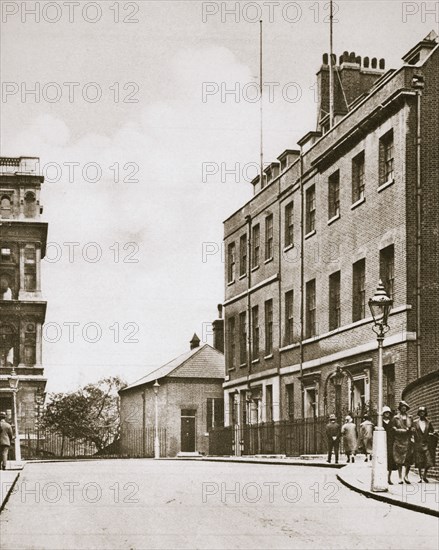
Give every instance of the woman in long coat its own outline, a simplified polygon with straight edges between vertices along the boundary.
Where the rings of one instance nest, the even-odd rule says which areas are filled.
[[[355,462],[355,454],[357,447],[357,430],[355,425],[351,416],[347,415],[345,419],[345,423],[342,427],[342,435],[344,451],[347,457],[347,462]]]
[[[365,462],[372,459],[373,436],[374,426],[370,419],[368,415],[363,416],[363,421],[360,425],[358,447],[358,451],[365,453],[366,457]]]
[[[428,482],[427,475],[428,469],[435,465],[435,450],[437,442],[437,435],[432,424],[427,417],[427,408],[422,406],[418,410],[419,419],[416,420],[413,425],[413,430],[415,442],[415,464],[419,471],[420,481]],[[425,472],[422,474],[422,469]]]
[[[394,436],[391,417],[392,413],[390,407],[384,406],[382,411],[383,419],[383,428],[385,429],[387,438],[387,460],[388,482],[389,485],[392,485],[391,476],[392,471],[396,470],[397,468],[393,458],[393,450]]]
[[[412,431],[413,421],[411,416],[407,414],[410,407],[405,401],[400,401],[398,407],[399,413],[395,415],[392,421],[392,427],[394,435],[393,452],[393,457],[398,469],[400,484],[403,484],[402,475],[403,466],[405,470],[404,481],[409,484],[412,483],[408,480],[408,476],[412,462],[413,449],[411,440],[412,436],[411,429]]]

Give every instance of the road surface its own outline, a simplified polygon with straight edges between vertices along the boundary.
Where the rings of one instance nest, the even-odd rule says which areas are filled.
[[[336,478],[336,470],[316,467],[163,460],[109,460],[57,463],[27,464],[0,518],[0,545],[3,550],[33,549],[37,550],[124,549],[318,549],[437,549],[439,533],[439,519],[369,499],[341,485]]]

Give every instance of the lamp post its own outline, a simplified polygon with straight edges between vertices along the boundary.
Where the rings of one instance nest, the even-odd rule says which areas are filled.
[[[340,422],[341,420],[341,388],[343,381],[344,375],[342,369],[338,366],[333,377],[333,379],[335,390],[335,405],[337,421]]]
[[[15,449],[15,461],[21,461],[21,455],[20,438],[18,425],[17,408],[17,399],[16,397],[18,390],[19,379],[15,372],[14,366],[12,368],[11,374],[8,378],[9,386],[12,391],[13,399],[13,410],[14,420],[15,442],[14,441]]]
[[[160,443],[158,429],[158,393],[160,385],[157,380],[156,380],[153,386],[155,397],[155,426],[154,430],[155,434],[154,439],[154,458],[159,460],[160,456]]]
[[[383,343],[385,334],[389,329],[387,322],[390,311],[393,301],[386,293],[384,286],[380,279],[375,295],[369,301],[369,306],[373,319],[374,324],[372,328],[377,336],[378,346],[378,422],[375,428],[373,438],[373,456],[372,467],[371,490],[375,492],[383,492],[388,490],[387,477],[387,438],[386,433],[383,427],[382,417],[383,399]]]

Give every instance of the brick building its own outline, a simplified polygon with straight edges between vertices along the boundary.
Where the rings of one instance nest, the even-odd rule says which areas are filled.
[[[13,158],[1,156],[0,161],[0,410],[5,412],[13,422],[13,394],[10,387],[10,377],[14,370],[18,378],[17,407],[18,429],[22,440],[26,431],[35,432],[36,422],[44,397],[46,382],[42,360],[42,326],[45,320],[46,304],[41,295],[41,261],[45,255],[47,235],[47,224],[41,221],[40,191],[44,178],[38,174],[39,159],[28,157]]]
[[[386,70],[384,60],[362,58],[346,51],[334,64],[334,126],[329,125],[329,76],[328,55],[323,55],[323,64],[317,74],[319,95],[317,130],[309,132],[298,142],[298,149],[287,149],[264,172],[264,177],[253,179],[254,197],[224,222],[225,260],[225,340],[226,378],[225,385],[225,425],[240,425],[322,417],[330,413],[355,412],[377,409],[377,344],[367,303],[381,278],[394,303],[384,344],[384,402],[394,408],[403,394],[408,400],[414,386],[428,388],[438,381],[439,317],[439,165],[438,135],[439,131],[439,49],[437,36],[433,31],[403,57],[403,64],[396,70]],[[425,390],[425,405],[432,405],[436,398]],[[438,408],[431,418],[439,429]]]
[[[190,343],[190,350],[130,385],[120,391],[120,406],[121,422],[120,451],[131,456],[152,456],[155,424],[155,401],[154,384],[159,383],[157,394],[158,424],[161,445],[160,456],[173,457],[180,453],[198,454],[208,454],[209,430],[215,427],[222,426],[224,421],[224,407],[222,386],[225,370],[223,353],[221,349],[223,340],[222,319],[214,321],[214,348],[207,344],[200,347],[200,341],[195,334]]]

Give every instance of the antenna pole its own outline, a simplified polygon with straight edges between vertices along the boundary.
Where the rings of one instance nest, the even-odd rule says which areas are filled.
[[[334,1],[330,0],[330,44],[329,67],[329,127],[332,128],[334,123],[334,84],[333,51],[333,2]]]
[[[264,185],[263,174],[264,167],[263,166],[263,27],[263,23],[260,19],[260,66],[259,77],[260,99],[260,177],[261,189]]]

